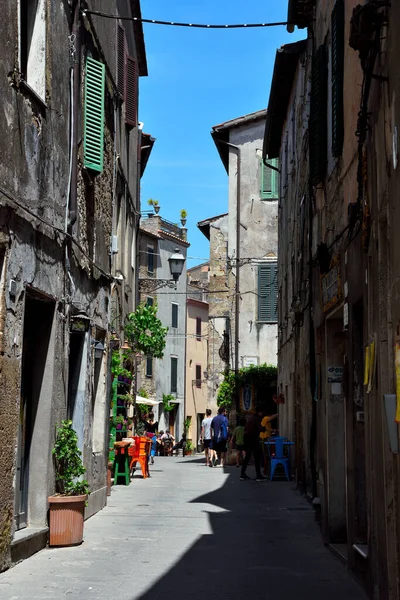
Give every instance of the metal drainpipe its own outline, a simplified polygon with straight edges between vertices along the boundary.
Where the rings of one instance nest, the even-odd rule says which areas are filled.
[[[74,101],[74,113],[72,137],[72,162],[71,183],[68,228],[68,232],[71,233],[72,228],[77,218],[77,191],[78,169],[78,137],[79,125],[78,121],[80,101],[81,81],[81,27],[80,16],[81,0],[76,0],[74,15],[73,33],[75,36],[75,48],[76,50],[74,68],[74,87],[73,91]]]
[[[235,297],[235,337],[234,350],[235,354],[234,369],[236,374],[239,369],[239,306],[240,298],[239,300],[240,282],[240,267],[239,263],[240,257],[240,226],[241,204],[240,200],[241,196],[241,151],[239,147],[229,142],[220,140],[218,141],[237,151],[237,176],[236,221],[236,274]]]

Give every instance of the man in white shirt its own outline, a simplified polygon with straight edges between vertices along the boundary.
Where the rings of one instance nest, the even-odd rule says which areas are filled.
[[[203,419],[201,429],[201,439],[204,444],[205,451],[206,465],[212,467],[213,465],[212,454],[213,456],[212,443],[212,437],[211,430],[212,416],[211,417],[212,412],[211,409],[206,409],[206,417]]]

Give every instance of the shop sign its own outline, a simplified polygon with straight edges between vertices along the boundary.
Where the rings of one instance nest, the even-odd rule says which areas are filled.
[[[241,411],[246,413],[250,413],[254,412],[254,387],[250,384],[245,384],[241,389]]]
[[[323,309],[325,313],[336,305],[341,300],[342,296],[340,273],[340,264],[338,256],[333,262],[333,266],[329,272],[321,277],[322,299]]]

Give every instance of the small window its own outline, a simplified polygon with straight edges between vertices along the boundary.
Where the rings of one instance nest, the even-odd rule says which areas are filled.
[[[197,317],[196,320],[196,338],[199,342],[201,340],[202,330],[202,321],[201,317]]]
[[[154,248],[150,246],[148,246],[147,249],[147,269],[149,274],[153,274],[154,272]]]
[[[154,299],[151,297],[147,297],[147,301],[146,302],[147,306],[153,306],[154,304]]]
[[[201,388],[201,382],[202,384],[201,377],[201,365],[196,365],[196,386],[197,388]]]
[[[331,19],[332,43],[332,69],[331,76],[332,98],[332,110],[331,114],[332,126],[332,156],[339,157],[342,153],[344,134],[344,107],[343,96],[344,74],[344,59],[345,37],[345,15],[344,0],[336,0]]]
[[[261,198],[264,199],[274,200],[279,199],[279,172],[272,168],[267,166],[263,163],[261,163]],[[278,159],[271,159],[266,161],[268,163],[277,169],[279,166]]]
[[[277,264],[276,262],[267,262],[269,263],[260,264],[258,268],[258,322],[273,323],[277,322],[278,283]]]
[[[152,378],[153,376],[153,360],[151,356],[148,356],[146,360],[146,377],[148,378]]]
[[[46,0],[37,0],[33,2],[30,0],[19,0],[19,58],[21,75],[30,88],[44,101],[46,94]]]
[[[177,393],[177,378],[178,358],[176,357],[171,357],[171,393]]]
[[[178,304],[174,303],[172,303],[172,328],[177,328],[178,326]]]

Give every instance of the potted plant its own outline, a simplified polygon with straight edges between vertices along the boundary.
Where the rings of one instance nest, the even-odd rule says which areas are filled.
[[[187,211],[184,209],[183,208],[180,212],[181,223],[183,227],[184,225],[185,227],[187,220]]]
[[[48,498],[49,504],[49,529],[50,533],[49,546],[70,546],[79,544],[83,541],[84,511],[88,493],[88,481],[79,479],[86,472],[82,462],[82,454],[78,447],[76,433],[72,427],[72,421],[65,419],[57,430],[55,444],[52,452],[54,457],[56,494]]]
[[[115,420],[116,424],[116,429],[119,430],[126,430],[126,420],[124,416],[122,415],[118,415]]]
[[[159,201],[154,199],[149,199],[148,202],[149,205],[152,206],[156,214],[158,214],[160,210]]]
[[[191,441],[189,440],[186,442],[185,455],[192,455],[193,450],[193,446]]]

